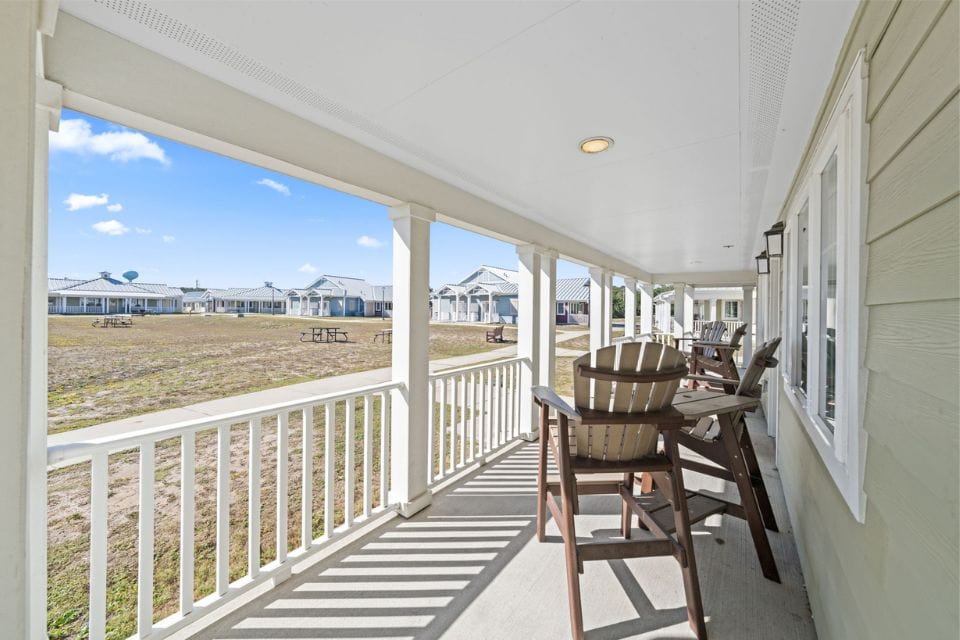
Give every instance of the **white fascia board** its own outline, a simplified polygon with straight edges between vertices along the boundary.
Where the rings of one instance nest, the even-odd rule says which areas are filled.
[[[46,77],[64,86],[64,106],[335,189],[390,206],[413,201],[436,212],[437,220],[516,244],[537,243],[575,261],[599,266],[649,282],[651,275],[637,266],[610,256],[605,250],[587,245],[346,138],[65,13],[60,12],[55,37],[45,39]]]

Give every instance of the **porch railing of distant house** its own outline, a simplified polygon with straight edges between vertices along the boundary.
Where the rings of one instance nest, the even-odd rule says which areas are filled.
[[[728,332],[728,336],[732,334],[742,323],[740,320],[723,320]],[[714,321],[706,320],[693,320],[693,331],[695,335],[699,336],[704,325]]]
[[[387,383],[134,432],[48,447],[48,472],[81,463],[90,465],[89,639],[100,640],[106,637],[107,621],[109,455],[134,451],[139,459],[137,637],[163,637],[194,621],[268,579],[288,573],[291,562],[315,552],[357,524],[388,508],[390,453],[390,392],[401,387],[399,383]],[[163,456],[180,458],[179,612],[154,624],[155,474],[158,448]],[[195,504],[198,473],[197,437],[215,439],[215,451],[200,450],[215,460],[216,483],[215,548],[215,585],[213,592],[195,601]],[[230,582],[231,482],[232,426],[246,431],[241,451],[247,461],[246,576]],[[261,492],[265,420],[269,421],[270,434],[276,433],[275,460],[266,460],[276,467],[275,561],[261,563]],[[288,545],[291,444],[300,448],[301,471],[300,546],[292,551]],[[322,536],[315,536],[313,487],[323,478]],[[322,415],[323,463],[315,468],[314,429]],[[493,422],[494,443],[503,441],[502,423]],[[501,375],[514,365],[500,365],[482,369]],[[291,439],[291,418],[300,425]],[[342,494],[334,493],[342,481]],[[355,452],[363,457],[355,461]]]
[[[428,482],[433,483],[468,465],[482,461],[484,457],[517,437],[519,432],[520,388],[520,374],[525,358],[511,358],[473,366],[452,369],[433,374],[429,378],[429,403],[431,418],[428,442]]]

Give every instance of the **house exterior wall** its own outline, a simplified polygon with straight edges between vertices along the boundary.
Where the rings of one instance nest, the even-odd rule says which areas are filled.
[[[863,489],[867,499],[864,523],[853,517],[789,400],[782,377],[775,378],[779,391],[778,464],[819,637],[824,640],[847,638],[956,638],[958,623],[958,361],[960,326],[958,300],[958,155],[958,8],[954,2],[864,2],[853,22],[824,103],[829,111],[859,50],[864,49],[868,63],[867,116],[870,125],[866,176],[869,184],[866,229],[867,260],[865,298],[867,314],[864,360],[869,376],[861,382],[865,395],[862,419],[868,436]],[[827,116],[820,116],[811,149],[822,134]],[[805,173],[811,158],[808,151],[799,169]]]

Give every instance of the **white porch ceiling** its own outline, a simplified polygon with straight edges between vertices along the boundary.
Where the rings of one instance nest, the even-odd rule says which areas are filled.
[[[652,273],[750,270],[761,232],[776,218],[833,70],[834,62],[856,7],[856,1],[692,2],[182,2],[117,0],[65,1],[63,11],[324,127]],[[578,152],[578,141],[593,134],[613,137],[616,142],[611,151],[591,157]]]

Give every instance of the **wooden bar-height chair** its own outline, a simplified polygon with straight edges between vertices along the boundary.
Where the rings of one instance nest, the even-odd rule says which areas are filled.
[[[533,387],[533,395],[540,408],[540,428],[537,518],[538,540],[544,541],[547,508],[557,523],[564,541],[572,635],[575,640],[583,639],[583,623],[579,581],[584,561],[671,555],[681,566],[689,623],[699,639],[706,639],[705,624],[676,435],[688,421],[671,405],[682,377],[687,374],[686,359],[680,351],[662,344],[640,342],[606,347],[595,352],[595,365],[591,366],[591,353],[574,361],[574,384],[575,410],[547,387]],[[621,529],[624,541],[577,543],[574,518],[579,509],[579,494],[614,494],[622,498]],[[660,510],[658,518],[646,510],[634,495],[634,473],[650,473],[660,494],[667,497],[669,508]],[[655,538],[639,541],[629,540],[633,513]],[[559,476],[546,476],[548,447],[556,462]],[[663,452],[656,451],[661,433],[666,444]],[[550,417],[551,409],[556,412],[556,419]]]
[[[747,521],[754,543],[763,574],[768,579],[779,583],[780,578],[765,530],[779,531],[745,420],[744,409],[730,413],[720,413],[698,419],[695,426],[682,428],[674,437],[683,447],[699,454],[714,464],[707,464],[684,457],[680,460],[683,468],[726,480],[737,485],[741,500],[740,504],[726,502],[703,494],[696,495],[723,505],[722,511]],[[680,412],[690,414],[685,407],[692,406],[701,407],[726,395],[744,398],[759,398],[759,384],[765,369],[778,365],[774,355],[781,341],[779,337],[765,343],[758,348],[745,371],[743,378],[738,380],[720,379],[725,387],[736,385],[732,394],[701,390],[679,392],[673,402]],[[716,380],[713,376],[691,375],[687,377],[695,382],[705,378]],[[649,479],[644,478],[643,491],[653,490]],[[700,518],[694,513],[691,518],[694,523]]]
[[[705,375],[712,374],[719,378],[736,381],[732,384],[716,380],[704,381],[709,386],[719,385],[728,393],[733,393],[740,378],[739,373],[735,360],[735,352],[740,349],[742,339],[748,328],[748,324],[741,324],[731,335],[729,341],[725,342],[721,339],[726,330],[725,324],[721,321],[715,321],[704,326],[701,338],[691,344],[689,360],[690,372],[695,375]],[[689,380],[689,388],[695,388],[697,384]]]

